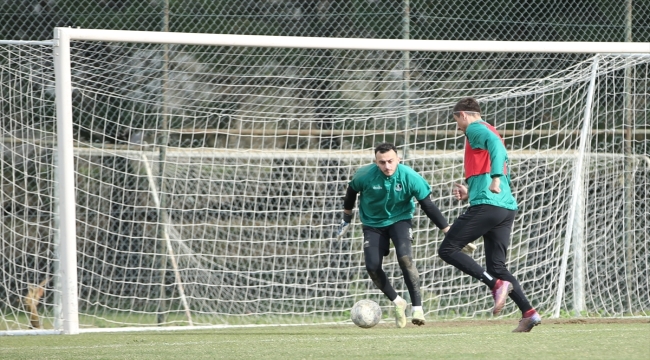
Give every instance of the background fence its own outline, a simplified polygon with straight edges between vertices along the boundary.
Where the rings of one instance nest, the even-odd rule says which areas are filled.
[[[650,2],[637,0],[559,0],[546,1],[524,0],[482,0],[478,1],[436,0],[176,0],[1,0],[0,5],[0,39],[27,40],[51,39],[54,26],[107,29],[265,35],[378,38],[395,39],[399,38],[453,40],[571,41],[646,42],[650,40]]]

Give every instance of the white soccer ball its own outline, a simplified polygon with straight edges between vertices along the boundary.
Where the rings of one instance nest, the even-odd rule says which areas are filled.
[[[351,311],[351,319],[353,323],[360,327],[365,328],[370,328],[378,324],[381,319],[382,313],[380,306],[375,302],[371,300],[363,299],[354,304]]]

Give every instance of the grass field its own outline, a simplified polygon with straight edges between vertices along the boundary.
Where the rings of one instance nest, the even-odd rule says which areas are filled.
[[[176,359],[181,360],[216,359],[435,359],[650,359],[650,319],[620,319],[581,320],[546,320],[530,333],[511,333],[517,322],[512,320],[445,322],[430,323],[419,328],[410,324],[404,329],[398,329],[389,323],[379,325],[371,329],[361,329],[352,325],[326,326],[255,327],[192,331],[98,333],[86,333],[70,336],[55,335],[35,336],[0,336],[0,359]]]

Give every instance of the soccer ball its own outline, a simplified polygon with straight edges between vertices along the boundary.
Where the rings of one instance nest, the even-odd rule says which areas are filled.
[[[354,304],[351,311],[351,319],[353,323],[360,327],[365,328],[370,328],[378,324],[381,318],[382,314],[380,306],[375,302],[371,300],[363,299]]]

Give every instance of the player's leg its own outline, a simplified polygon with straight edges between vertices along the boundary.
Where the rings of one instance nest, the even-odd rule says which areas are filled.
[[[412,254],[412,226],[411,221],[400,221],[389,227],[389,233],[394,245],[397,259],[404,278],[413,306],[422,306],[419,284],[420,283],[418,271],[413,261]]]
[[[496,284],[492,294],[497,293],[500,287],[507,286],[512,286],[512,292],[506,289],[505,292],[517,305],[522,313],[522,319],[519,326],[514,332],[527,332],[535,326],[541,323],[541,319],[529,302],[516,278],[511,274],[506,265],[506,257],[509,244],[512,227],[516,213],[516,211],[495,207],[493,210],[495,214],[502,214],[503,220],[496,225],[484,235],[484,242],[486,257],[486,265],[488,272],[502,281]],[[498,313],[505,302],[499,304],[495,295],[495,307],[494,312]],[[508,282],[510,285],[502,283]]]
[[[421,298],[419,274],[412,257],[412,223],[409,219],[395,223],[389,227],[389,233],[394,245],[398,262],[403,274],[404,281],[407,287],[412,302],[413,312],[412,322],[416,325],[424,325],[425,321]]]
[[[498,314],[505,304],[512,287],[508,281],[502,280],[488,269],[486,271],[469,256],[461,252],[462,247],[467,243],[489,232],[496,224],[500,224],[507,214],[496,210],[500,209],[505,211],[505,209],[499,208],[489,205],[479,205],[471,207],[455,221],[447,233],[439,250],[439,254],[442,259],[484,283],[491,289],[494,300],[493,315]],[[486,247],[486,259],[491,249]]]
[[[363,246],[364,252],[364,257],[368,273],[376,287],[382,291],[395,305],[396,326],[400,328],[405,327],[406,323],[405,311],[407,304],[405,300],[398,295],[390,283],[387,276],[383,270],[382,265],[383,257],[389,253],[390,239],[388,228],[374,228],[363,226],[364,242]]]
[[[515,288],[520,289],[519,284],[506,267],[506,256],[509,243],[509,237],[515,212],[503,208],[490,206],[494,217],[493,227],[484,236],[484,246],[486,257],[486,265],[487,271],[497,279],[495,285],[491,288],[494,302],[493,314],[497,316],[505,305],[507,299],[512,293]]]
[[[380,290],[392,301],[396,300],[397,295],[382,267],[383,258],[389,250],[389,236],[387,231],[380,229],[363,226],[364,241],[363,245],[365,265],[369,275],[376,287]]]
[[[484,243],[486,258],[486,267],[488,272],[497,278],[509,282],[513,288],[509,295],[518,306],[523,310],[529,310],[531,307],[522,291],[520,284],[515,277],[511,274],[506,265],[506,258],[509,245],[512,226],[516,212],[502,208],[496,207],[492,207],[495,214],[499,214],[500,221],[484,235]]]
[[[461,251],[465,245],[479,238],[491,228],[491,215],[485,205],[470,206],[451,226],[438,250],[438,254],[440,258],[467,274],[481,281],[491,288],[495,285],[496,279],[492,276],[480,265],[471,257]]]

